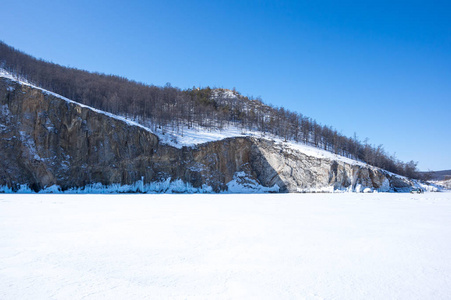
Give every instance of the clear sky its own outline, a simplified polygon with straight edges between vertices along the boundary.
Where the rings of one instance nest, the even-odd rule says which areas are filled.
[[[369,143],[376,145],[383,144],[386,151],[404,161],[416,160],[421,170],[451,170],[451,1],[342,1],[202,1],[197,0],[189,1],[64,1],[0,0],[0,40],[31,55],[63,65],[122,76],[149,84],[162,85],[168,82],[183,89],[198,86],[235,88],[244,95],[260,96],[264,102],[299,112],[314,119],[319,123],[332,126],[350,137],[356,132],[361,141],[369,137]]]

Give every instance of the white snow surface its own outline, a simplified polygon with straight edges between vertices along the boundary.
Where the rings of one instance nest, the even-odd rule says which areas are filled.
[[[292,194],[222,195],[48,195],[0,194],[0,300],[28,299],[449,299],[451,292],[451,192],[419,194]]]

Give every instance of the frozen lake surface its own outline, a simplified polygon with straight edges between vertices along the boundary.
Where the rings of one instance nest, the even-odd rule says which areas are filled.
[[[451,292],[451,193],[401,194],[347,194],[160,195],[28,195],[0,194],[0,299],[269,299],[449,299]]]

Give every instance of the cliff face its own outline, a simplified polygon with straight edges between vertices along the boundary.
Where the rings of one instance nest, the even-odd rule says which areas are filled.
[[[27,183],[36,190],[55,184],[65,187],[82,186],[91,182],[127,182],[135,181],[138,175],[148,175],[150,171],[148,167],[151,155],[158,145],[158,139],[150,133],[132,126],[124,126],[124,122],[65,101],[36,89],[6,80],[1,80],[1,109],[0,122],[2,126],[0,133],[2,144],[0,151],[2,155],[0,176],[2,184],[12,185],[18,183]]]
[[[262,183],[268,185],[277,184],[281,187],[283,191],[292,192],[326,191],[341,190],[364,191],[365,188],[382,191],[397,190],[408,189],[412,184],[410,181],[377,168],[362,164],[352,164],[337,160],[310,156],[286,146],[282,144],[275,144],[265,140],[259,140],[257,144],[260,152],[270,167],[261,169],[264,173],[260,177]]]
[[[111,184],[132,184],[144,178],[144,183],[159,181],[169,178],[182,180],[196,187],[207,185],[212,187],[214,191],[227,190],[227,184],[234,179],[237,172],[243,172],[248,177],[267,187],[278,185],[281,192],[290,192],[316,190],[324,190],[366,187],[383,190],[409,187],[411,183],[376,168],[354,165],[328,159],[323,159],[310,156],[267,140],[248,137],[231,138],[192,147],[179,149],[159,143],[158,137],[142,127],[131,125],[118,118],[60,98],[44,91],[4,78],[0,78],[0,186],[5,185],[14,188],[21,184],[27,184],[36,191],[54,185],[59,185],[64,189],[83,186],[94,183]]]

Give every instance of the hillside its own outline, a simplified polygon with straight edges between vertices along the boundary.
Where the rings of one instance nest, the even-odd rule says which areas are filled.
[[[437,184],[444,187],[448,189],[451,189],[451,179],[446,179],[448,180],[444,180],[437,182]]]
[[[361,141],[356,137],[346,137],[330,126],[320,124],[308,117],[281,107],[277,108],[263,103],[261,100],[243,96],[237,92],[223,89],[203,88],[195,88],[183,90],[168,85],[161,87],[134,82],[121,77],[83,71],[78,69],[65,67],[34,58],[0,42],[0,67],[15,77],[82,104],[132,120],[161,134],[171,136],[163,140],[176,144],[181,140],[188,141],[185,137],[193,132],[214,132],[225,137],[232,131],[255,132],[262,136],[276,137],[281,140],[299,143],[328,151],[341,156],[356,160],[411,178],[419,178],[415,161],[405,162],[399,161],[395,156],[386,153],[382,145],[372,145]]]
[[[3,72],[0,78],[0,138],[2,142],[0,153],[4,159],[0,161],[0,184],[4,191],[26,191],[28,187],[35,191],[103,192],[107,191],[184,192],[287,192],[348,191],[408,191],[416,183],[375,167],[312,147],[261,136],[244,134],[232,137],[234,131],[228,131],[229,136],[224,139],[175,147],[161,138],[167,135],[121,117],[73,101],[56,94],[16,80]],[[198,134],[196,138],[201,139],[203,134]]]
[[[431,180],[439,181],[451,179],[451,170],[444,170],[440,171],[436,171],[430,172],[431,174]]]
[[[440,171],[430,172],[431,173],[430,178],[431,176],[431,181],[440,186],[444,187],[448,189],[451,189],[451,170],[444,170]]]

